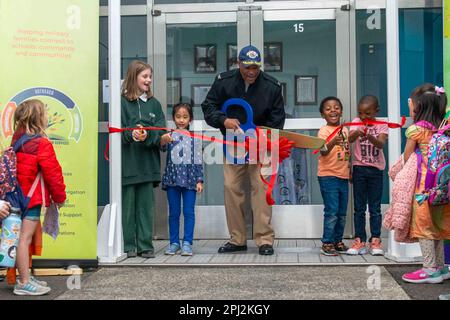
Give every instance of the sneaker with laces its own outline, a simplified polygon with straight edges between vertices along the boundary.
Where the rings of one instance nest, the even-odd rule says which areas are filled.
[[[339,254],[336,250],[334,244],[328,244],[324,243],[321,248],[321,254],[328,256],[338,256]]]
[[[405,282],[414,283],[419,283],[417,284],[426,283],[435,284],[443,282],[443,278],[439,269],[422,268],[413,272],[407,273],[402,276],[402,278]]]
[[[439,300],[450,300],[450,294],[442,294],[439,296]]]
[[[166,248],[165,255],[175,255],[179,250],[180,252],[180,245],[177,243],[171,243],[167,249]]]
[[[334,245],[335,249],[338,253],[342,254],[347,252],[348,248],[343,242],[344,241],[339,241],[341,242],[338,242]]]
[[[361,239],[356,237],[353,243],[346,253],[349,255],[363,255],[367,253],[367,250],[365,242],[361,242]]]
[[[48,285],[46,281],[36,279],[34,276],[30,276],[29,281],[32,282],[33,282],[39,285],[44,287],[48,287]]]
[[[383,251],[380,238],[375,238],[375,237],[371,239],[369,250],[370,254],[374,256],[379,256],[384,255],[384,251]]]
[[[450,272],[449,267],[448,265],[444,265],[444,267],[440,269],[441,275],[444,281],[445,280],[449,280],[450,278]]]
[[[52,290],[48,287],[41,286],[36,283],[29,281],[28,282],[24,284],[20,283],[20,281],[17,281],[14,287],[14,289],[13,293],[16,295],[23,295],[38,296],[47,294]]]
[[[193,254],[192,248],[190,243],[188,242],[183,242],[182,250],[181,255],[184,256],[192,256]]]

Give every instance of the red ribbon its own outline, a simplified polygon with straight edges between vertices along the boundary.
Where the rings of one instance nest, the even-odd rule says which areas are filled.
[[[166,131],[171,132],[177,132],[186,136],[212,142],[217,142],[222,144],[226,144],[234,146],[245,147],[245,143],[234,142],[215,138],[216,137],[210,137],[203,135],[196,134],[192,132],[187,132],[182,130],[172,129],[161,127],[140,127],[124,128],[108,127],[108,133],[119,133],[127,131],[140,130]],[[109,154],[109,138],[104,152],[104,156],[107,161],[109,161],[108,152]]]
[[[391,122],[375,120],[364,120],[361,122],[346,122],[337,127],[336,128],[328,137],[326,140],[326,144],[330,142],[334,137],[339,132],[346,126],[365,126],[365,134],[367,131],[367,126],[376,125],[388,125],[389,128],[401,128],[405,125],[406,121],[406,117],[402,115],[402,119],[400,124]],[[315,150],[314,149],[313,154],[317,154],[320,150]]]
[[[277,165],[290,156],[291,150],[293,146],[294,142],[284,137],[279,138],[278,142],[273,142],[262,134],[259,128],[256,128],[257,137],[264,137],[268,152],[278,147],[279,153],[278,164],[271,160],[272,173],[270,177],[270,181],[267,181],[260,173],[260,176],[264,184],[268,186],[266,193],[266,202],[270,205],[276,204],[272,197],[272,192],[276,181],[277,171]],[[109,133],[119,133],[127,131],[140,130],[158,130],[176,132],[190,137],[207,141],[220,143],[238,147],[244,147],[248,153],[250,143],[256,143],[257,149],[257,155],[261,154],[259,149],[260,145],[257,139],[248,138],[245,142],[237,142],[218,139],[195,133],[161,127],[144,127],[122,128],[109,127]],[[104,153],[105,159],[109,161],[108,153],[109,151],[109,138]]]

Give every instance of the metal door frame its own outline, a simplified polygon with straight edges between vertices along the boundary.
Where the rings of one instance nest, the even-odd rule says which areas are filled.
[[[279,7],[272,4],[262,5],[262,11],[252,11],[251,24],[257,28],[252,28],[252,44],[262,48],[264,41],[264,31],[263,27],[265,21],[297,21],[301,22],[311,20],[336,20],[336,72],[337,96],[341,99],[344,109],[345,121],[350,120],[350,111],[353,107],[351,99],[351,71],[350,54],[350,24],[349,1],[339,1],[326,8],[303,7],[303,8],[279,10]],[[323,230],[323,205],[274,205],[273,210],[273,217],[272,221],[277,238],[321,238]],[[319,130],[325,123],[322,118],[304,118],[286,119],[285,129]],[[352,202],[349,201],[345,234],[346,238],[352,236],[353,225],[352,212]],[[348,196],[351,198],[351,191]]]
[[[153,17],[153,32],[148,32],[152,35],[151,43],[153,43],[153,52],[149,52],[154,70],[154,92],[158,92],[158,98],[166,115],[167,98],[166,83],[167,74],[166,53],[166,29],[167,25],[175,24],[179,25],[183,24],[220,23],[237,23],[237,39],[238,47],[244,45],[248,40],[250,27],[249,24],[249,14],[245,10],[241,11],[235,6],[218,6],[225,11],[210,12],[192,12],[198,10],[208,11],[209,6],[203,5],[192,5],[192,10],[184,10],[178,13],[179,6],[165,5],[167,12],[162,12]],[[225,239],[229,237],[226,221],[224,206],[196,206],[196,221],[195,238],[207,239],[212,238],[221,239]],[[167,238],[167,214],[168,210],[166,200],[157,202],[157,207],[155,219],[155,228],[154,233],[156,238]],[[205,121],[201,120],[195,120],[193,124],[193,130],[214,131],[219,131],[207,125]],[[158,199],[165,199],[165,195],[162,191],[158,191]]]
[[[154,46],[149,46],[149,60],[154,67],[154,92],[158,92],[158,98],[165,109],[166,100],[166,25],[174,24],[236,22],[238,50],[246,44],[251,43],[259,48],[263,48],[264,38],[263,29],[264,21],[287,20],[320,20],[329,19],[336,20],[336,39],[337,93],[344,105],[344,114],[348,115],[351,107],[350,80],[350,27],[349,12],[340,10],[348,5],[350,1],[327,1],[320,4],[314,1],[296,2],[262,3],[242,4],[238,3],[210,6],[203,4],[195,4],[182,6],[172,5],[155,5],[149,18],[152,22],[153,31],[148,33],[149,41]],[[293,206],[273,206],[273,223],[277,238],[313,237],[320,238],[322,233],[323,205],[309,205]],[[225,215],[225,206],[196,206],[196,224],[195,237],[203,239],[210,238],[221,238],[225,239],[229,237]],[[305,118],[303,119],[287,119],[285,129],[319,129],[325,122],[319,118]],[[155,217],[155,236],[161,238],[167,236],[167,204],[163,201],[157,205],[158,217]],[[205,131],[218,131],[208,126],[203,120],[195,120],[193,128],[201,128]],[[351,220],[346,230],[346,236],[351,234]],[[160,198],[165,199],[162,192]],[[288,215],[288,220],[284,219]]]

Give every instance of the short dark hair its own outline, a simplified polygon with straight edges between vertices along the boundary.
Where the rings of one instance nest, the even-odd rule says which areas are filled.
[[[342,111],[343,107],[342,104],[340,100],[340,99],[334,96],[328,96],[321,101],[320,105],[319,110],[322,115],[323,112],[325,103],[329,101],[337,101],[339,104],[341,108]]]
[[[193,111],[192,107],[190,103],[188,103],[182,102],[175,105],[172,110],[172,119],[175,120],[175,115],[178,110],[182,108],[185,108],[187,111],[190,117],[190,121],[194,120],[193,115]],[[189,124],[187,128],[189,131]]]
[[[372,95],[364,95],[359,101],[358,106],[362,104],[367,104],[374,105],[378,111],[379,108],[380,110],[379,102],[378,98],[376,96]]]

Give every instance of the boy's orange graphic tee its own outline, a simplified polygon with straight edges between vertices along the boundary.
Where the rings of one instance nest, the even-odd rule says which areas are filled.
[[[337,145],[331,150],[329,154],[325,156],[319,154],[318,163],[318,171],[317,175],[321,177],[327,176],[331,176],[338,177],[344,179],[349,179],[350,172],[349,167],[350,153],[349,149],[348,136],[348,130],[345,126],[342,131],[344,138],[344,143],[341,145]],[[318,137],[323,139],[327,139],[328,137],[337,127],[327,125],[320,128],[318,133]]]

